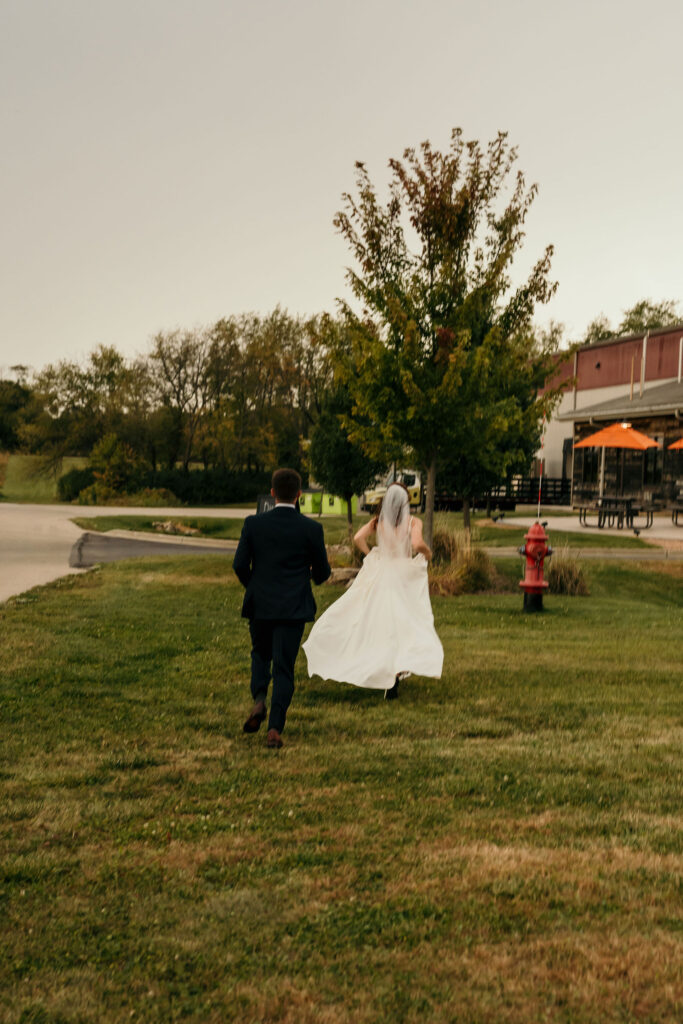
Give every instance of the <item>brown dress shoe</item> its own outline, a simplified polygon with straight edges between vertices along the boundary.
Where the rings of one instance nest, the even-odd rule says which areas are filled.
[[[246,733],[254,733],[258,731],[262,722],[265,720],[267,712],[266,709],[265,704],[261,702],[255,705],[249,717],[245,722],[243,726],[243,731]]]
[[[280,734],[274,729],[270,729],[267,734],[266,745],[269,748],[280,748],[284,745]]]

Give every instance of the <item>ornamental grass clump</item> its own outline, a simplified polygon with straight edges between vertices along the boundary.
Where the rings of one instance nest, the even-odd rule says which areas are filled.
[[[477,534],[476,529],[468,530],[456,527],[450,524],[447,516],[440,516],[435,516],[432,546],[432,561],[435,566],[450,566],[466,553],[472,550],[473,541],[477,541]]]
[[[472,531],[450,527],[446,522],[437,520],[432,547],[433,555],[430,570],[430,593],[442,596],[481,592],[498,589],[499,578],[492,561],[485,551],[473,543],[474,535]]]
[[[578,559],[570,554],[567,546],[555,552],[550,560],[545,563],[545,578],[549,585],[549,593],[553,594],[573,596],[588,596],[590,591],[584,571]]]

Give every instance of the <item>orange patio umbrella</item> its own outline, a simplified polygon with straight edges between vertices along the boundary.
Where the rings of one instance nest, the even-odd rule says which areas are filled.
[[[683,436],[680,439],[668,446],[668,450],[674,450],[683,449]]]
[[[657,442],[641,432],[634,429],[627,423],[615,423],[600,430],[574,445],[574,448],[598,447],[605,448],[624,448],[640,450],[645,450],[652,447],[657,447]]]
[[[658,446],[656,441],[641,432],[634,429],[629,423],[622,422],[612,424],[600,430],[574,445],[574,449],[597,447],[602,448],[599,494],[602,498],[604,487],[605,451],[608,448],[643,450]]]

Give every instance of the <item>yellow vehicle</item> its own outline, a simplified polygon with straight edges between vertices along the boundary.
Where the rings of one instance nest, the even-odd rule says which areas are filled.
[[[373,487],[367,490],[362,497],[361,507],[369,511],[376,509],[391,483],[396,482],[402,483],[408,489],[411,507],[415,510],[421,509],[423,504],[423,491],[421,475],[418,471],[411,469],[393,471],[393,468],[384,478]]]

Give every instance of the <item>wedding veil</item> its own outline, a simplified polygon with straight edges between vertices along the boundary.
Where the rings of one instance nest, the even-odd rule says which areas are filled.
[[[411,522],[409,498],[405,489],[401,485],[393,483],[387,490],[383,499],[377,527],[377,541],[380,556],[390,558],[411,558]]]

